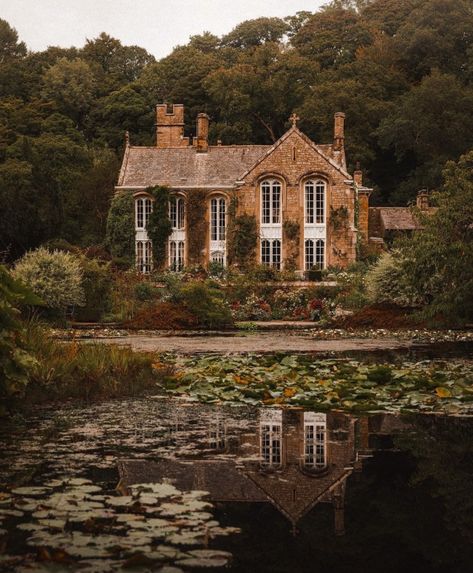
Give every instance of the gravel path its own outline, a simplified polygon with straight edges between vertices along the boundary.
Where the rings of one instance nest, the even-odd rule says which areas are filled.
[[[236,336],[198,336],[194,337],[135,335],[113,338],[101,338],[99,342],[128,346],[137,350],[180,353],[184,354],[203,353],[243,353],[252,352],[261,353],[284,352],[334,352],[357,351],[391,350],[412,348],[413,344],[411,341],[402,341],[392,338],[374,339],[356,338],[337,340],[319,340],[307,335],[283,332],[262,332],[234,335]]]

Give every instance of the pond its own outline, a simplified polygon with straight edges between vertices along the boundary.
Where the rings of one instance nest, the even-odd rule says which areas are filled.
[[[106,402],[85,407],[72,405],[38,410],[27,419],[19,418],[3,425],[0,432],[0,571],[69,571],[101,572],[122,570],[176,572],[223,570],[239,572],[380,571],[470,572],[473,554],[473,417],[412,413],[402,415],[390,413],[358,414],[291,407],[201,404],[183,398],[157,396],[138,399]]]

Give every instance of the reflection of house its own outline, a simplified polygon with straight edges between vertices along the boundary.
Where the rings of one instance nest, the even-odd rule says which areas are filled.
[[[218,452],[200,459],[170,459],[153,462],[136,460],[119,462],[119,469],[122,485],[155,481],[168,480],[183,490],[195,489],[208,491],[213,502],[270,502],[296,526],[297,522],[318,503],[331,503],[334,509],[336,534],[344,534],[344,503],[346,480],[355,469],[360,469],[360,454],[366,454],[368,446],[367,418],[360,420],[341,413],[324,414],[294,409],[277,410],[273,409],[261,409],[256,431],[242,431],[236,440],[227,439],[225,431],[219,424],[213,426],[208,435],[210,447]]]

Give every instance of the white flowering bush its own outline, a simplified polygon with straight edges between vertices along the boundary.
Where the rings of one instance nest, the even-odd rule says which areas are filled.
[[[84,290],[82,284],[83,275],[79,259],[70,253],[56,250],[52,251],[42,247],[26,254],[17,262],[13,271],[13,277],[28,286],[50,308],[65,310],[68,306],[83,306],[85,302]]]

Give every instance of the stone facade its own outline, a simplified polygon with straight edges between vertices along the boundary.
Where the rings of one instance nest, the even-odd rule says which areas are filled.
[[[344,147],[344,113],[335,114],[333,143],[318,146],[297,128],[297,116],[292,116],[292,127],[273,145],[208,145],[209,119],[206,114],[198,114],[196,135],[191,141],[184,136],[184,105],[159,104],[156,109],[156,147],[132,147],[128,139],[116,192],[133,193],[136,198],[136,213],[137,267],[145,272],[150,269],[150,262],[143,260],[151,251],[146,231],[146,217],[152,207],[152,197],[147,196],[147,188],[158,185],[169,186],[171,193],[170,213],[174,229],[168,243],[168,263],[172,269],[191,264],[208,265],[212,260],[226,265],[230,257],[228,240],[232,217],[246,216],[255,220],[257,233],[252,261],[281,269],[287,268],[301,273],[330,266],[346,267],[356,259],[358,240],[368,240],[368,201],[370,190],[363,187],[359,170],[352,176],[347,172]],[[189,211],[198,194],[201,202],[198,225]]]

